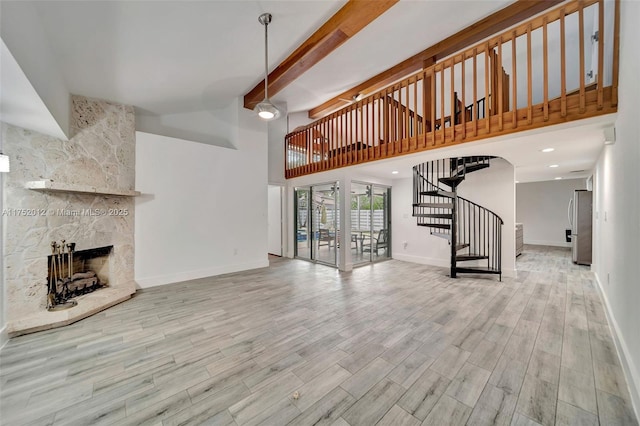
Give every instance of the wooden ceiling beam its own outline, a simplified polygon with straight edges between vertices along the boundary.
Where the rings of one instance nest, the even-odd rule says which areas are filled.
[[[288,57],[271,72],[268,77],[269,84],[268,89],[269,96],[273,96],[284,88],[328,55],[399,1],[399,0],[350,0]],[[264,99],[264,79],[244,96],[244,107],[250,109]]]
[[[352,99],[358,95],[365,96],[375,92],[400,79],[420,70],[425,66],[454,53],[492,35],[508,28],[564,1],[564,0],[518,0],[508,6],[471,25],[436,44],[392,67],[356,86],[310,110],[308,116],[312,119],[317,119],[344,106],[349,103],[346,99]]]

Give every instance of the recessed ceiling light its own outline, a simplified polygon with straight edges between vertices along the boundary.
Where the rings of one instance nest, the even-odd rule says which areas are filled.
[[[548,166],[548,167],[552,168],[556,168],[560,166],[557,164],[553,164]]]
[[[551,152],[555,150],[554,148],[546,148],[544,149],[543,149],[540,151],[546,153]]]
[[[393,171],[390,173],[394,174],[398,174],[400,172],[396,171]]]
[[[560,180],[563,178],[561,177],[555,177],[555,180]]]

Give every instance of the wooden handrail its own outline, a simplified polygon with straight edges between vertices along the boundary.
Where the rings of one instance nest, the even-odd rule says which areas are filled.
[[[289,134],[285,138],[286,166],[284,175],[288,178],[441,147],[609,113],[616,111],[615,87],[617,83],[618,55],[617,47],[618,11],[614,13],[614,22],[605,22],[604,0],[573,0],[440,61],[365,98]],[[594,53],[597,57],[597,76],[593,82],[586,82],[586,48],[584,29],[587,12],[597,18],[600,37]],[[581,35],[578,49],[567,48],[568,30]],[[604,49],[604,35],[609,25],[614,25],[614,39],[605,42],[614,44],[612,49]],[[613,82],[604,82],[604,72],[611,72]],[[605,51],[613,51],[613,59],[606,62]],[[573,54],[577,51],[577,67],[570,68],[576,61],[568,54]],[[542,43],[542,49],[534,49],[534,43]],[[560,64],[554,68],[549,65],[555,62]]]

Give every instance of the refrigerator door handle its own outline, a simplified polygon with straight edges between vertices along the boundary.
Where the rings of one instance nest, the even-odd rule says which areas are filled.
[[[568,210],[567,212],[568,216],[568,220],[571,227],[571,231],[573,232],[573,224],[572,219],[573,213],[572,209],[573,205],[573,198],[571,198],[568,205]]]

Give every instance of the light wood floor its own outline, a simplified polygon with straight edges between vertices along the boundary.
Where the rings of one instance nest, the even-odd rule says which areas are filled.
[[[442,425],[457,424],[484,425],[637,425],[629,400],[627,388],[601,303],[588,268],[571,265],[568,251],[527,247],[518,263],[519,279],[500,282],[494,277],[467,277],[451,280],[443,269],[395,261],[357,268],[351,274],[297,260],[273,259],[270,268],[177,284],[140,292],[135,298],[66,328],[11,339],[0,356],[1,420],[2,425],[38,424],[121,425],[163,424],[278,425]]]

